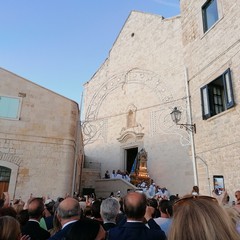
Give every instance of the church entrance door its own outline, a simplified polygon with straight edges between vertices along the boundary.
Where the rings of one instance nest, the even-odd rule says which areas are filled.
[[[125,160],[126,162],[125,167],[126,165],[126,170],[130,175],[132,167],[132,166],[136,157],[138,153],[138,148],[136,147],[134,148],[125,149],[126,154],[125,157],[126,155],[126,160]]]
[[[0,166],[0,196],[1,198],[3,196],[3,192],[8,192],[9,183],[11,174],[11,169],[10,169],[6,167]]]

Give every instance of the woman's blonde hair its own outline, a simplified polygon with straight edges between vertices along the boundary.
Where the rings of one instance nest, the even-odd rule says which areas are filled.
[[[225,211],[218,203],[216,199],[211,197],[205,196],[195,196],[189,195],[179,200],[174,204],[173,209],[173,220],[171,228],[168,236],[168,240],[229,240],[239,240],[240,236],[237,232],[235,227],[229,216]]]
[[[236,225],[240,223],[240,214],[235,208],[228,206],[225,205],[224,208],[227,213],[232,221],[234,225]]]
[[[18,221],[14,218],[10,216],[2,216],[4,217],[0,217],[0,230],[1,228],[0,235],[0,239],[3,240],[16,240],[20,239],[21,235],[20,225]]]

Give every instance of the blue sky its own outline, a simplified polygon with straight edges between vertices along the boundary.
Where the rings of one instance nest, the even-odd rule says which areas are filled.
[[[0,7],[0,67],[4,68],[29,80],[80,103],[81,96],[83,89],[83,84],[89,80],[108,56],[108,53],[112,46],[131,11],[134,10],[161,15],[165,17],[171,17],[179,14],[179,0],[2,0]]]

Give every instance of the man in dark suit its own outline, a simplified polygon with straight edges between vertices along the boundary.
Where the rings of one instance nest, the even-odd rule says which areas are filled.
[[[120,209],[120,205],[117,199],[115,198],[110,197],[102,201],[100,208],[100,213],[103,220],[103,227],[105,231],[107,231],[111,228],[115,227],[116,225],[116,220],[118,213],[119,215]]]
[[[25,235],[29,235],[31,238],[31,240],[45,240],[49,238],[50,237],[50,233],[42,228],[40,226],[39,222],[43,215],[44,207],[43,199],[41,198],[34,198],[29,202],[28,209],[29,219],[27,223],[23,226],[22,230],[22,234]]]
[[[127,221],[123,224],[109,230],[108,240],[113,240],[117,240],[115,239],[122,240],[128,239],[135,240],[165,240],[166,238],[165,233],[161,229],[155,222],[151,217],[154,210],[152,207],[147,207],[147,200],[145,195],[141,193],[135,192],[131,192],[126,195],[124,199],[124,210],[127,217]],[[144,224],[146,219],[149,228]]]
[[[59,204],[57,211],[57,217],[60,222],[62,227],[60,231],[59,231],[50,238],[49,240],[60,240],[65,238],[67,234],[71,229],[75,222],[80,219],[80,207],[79,203],[76,199],[69,197],[68,197]]]

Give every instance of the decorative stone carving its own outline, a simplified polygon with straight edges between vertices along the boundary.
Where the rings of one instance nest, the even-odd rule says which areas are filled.
[[[20,164],[22,163],[22,159],[21,161],[20,157],[17,156],[9,153],[4,153],[0,151],[0,160],[9,162],[14,164],[18,166],[20,166]]]
[[[122,128],[122,129],[120,133],[120,137],[116,139],[121,143],[125,143],[128,139],[134,139],[135,142],[141,140],[143,137],[144,135],[145,134],[139,131],[144,129],[140,124],[137,126],[132,128],[126,129],[127,128]]]
[[[143,137],[144,136],[143,129],[142,125],[136,122],[136,113],[137,109],[135,105],[131,104],[127,109],[127,118],[126,127],[121,128],[120,137],[116,139],[121,143],[125,143],[128,139],[132,138],[135,141],[141,140]]]
[[[102,138],[105,142],[107,139],[107,119],[103,120],[91,122],[92,121],[86,121],[82,123],[82,129],[84,137],[84,145],[92,143],[98,139]]]
[[[172,107],[166,108],[166,107],[160,109],[156,111],[152,111],[151,114],[151,119],[150,126],[151,132],[150,132],[152,136],[159,134],[174,134],[179,136],[179,140],[181,145],[184,146],[189,146],[190,144],[190,133],[184,129],[182,129],[172,121],[170,114],[171,110],[172,112]],[[183,107],[185,103],[179,103],[182,105],[177,105],[179,109],[181,109],[182,112],[186,112],[186,108]],[[181,121],[183,122],[187,122],[186,116],[184,115],[183,114]]]
[[[131,104],[128,108],[127,113],[128,111],[127,118],[127,128],[132,128],[136,126],[137,125],[136,122],[136,111],[137,109],[135,105]]]
[[[88,106],[86,111],[85,120],[82,126],[83,130],[84,145],[92,143],[98,139],[102,138],[105,139],[103,135],[107,136],[107,128],[104,124],[104,131],[100,130],[98,121],[97,121],[100,108],[103,102],[107,97],[110,94],[117,89],[122,90],[126,89],[130,84],[138,84],[143,87],[145,86],[152,91],[153,95],[157,96],[160,102],[167,102],[173,100],[173,97],[170,89],[167,89],[165,82],[161,79],[162,77],[154,72],[137,68],[133,68],[126,72],[119,73],[110,77],[97,89],[92,98]],[[128,139],[132,137],[135,139],[142,139],[144,134],[138,130],[142,128],[141,125],[136,122],[136,110],[134,109],[135,105],[130,105],[127,111],[127,123],[125,128],[123,128],[118,139],[120,142],[124,142]]]

